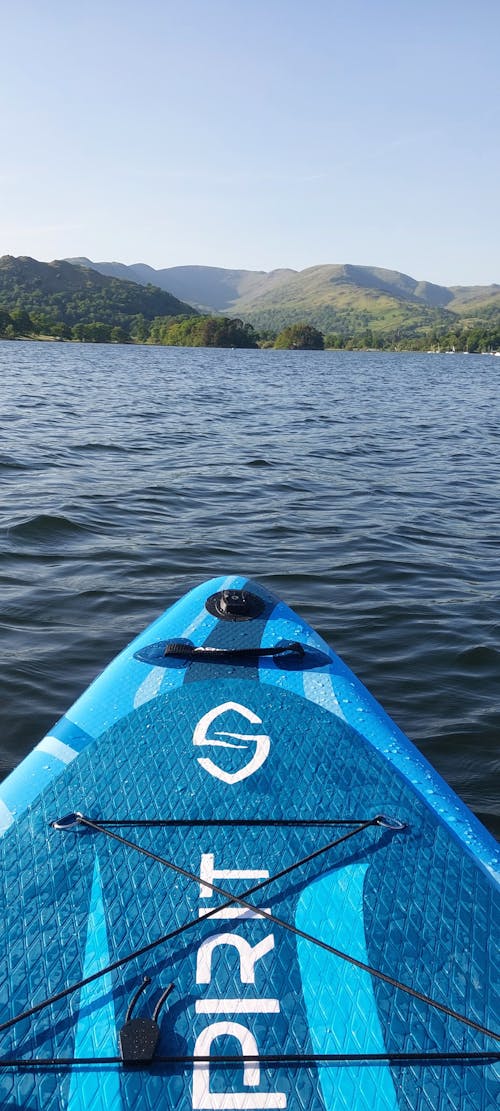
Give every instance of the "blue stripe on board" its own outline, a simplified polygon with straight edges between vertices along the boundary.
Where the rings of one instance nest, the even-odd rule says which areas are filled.
[[[9,808],[4,801],[0,798],[0,834],[7,830],[14,820],[14,816]]]
[[[121,653],[116,657],[67,713],[67,717],[82,729],[96,736],[109,728],[143,702],[155,697],[160,692],[165,693],[181,685],[185,677],[185,670],[164,668],[161,683],[158,675],[151,676],[152,668],[134,658],[134,654],[141,648],[170,636],[187,637],[197,646],[203,644],[219,622],[205,610],[205,602],[210,593],[231,585],[236,581],[234,576],[213,580],[198,587],[182,598],[145,630]]]
[[[0,835],[11,825],[13,820],[31,804],[48,782],[61,772],[68,763],[94,739],[63,716],[51,731],[5,780],[0,787]]]
[[[53,735],[48,733],[36,747],[36,751],[47,753],[60,761],[64,765],[70,763],[78,754],[77,750]]]
[[[65,763],[57,757],[36,747],[10,775],[1,786],[0,798],[15,817],[24,811],[54,777],[64,769]]]
[[[332,954],[328,959],[309,942],[299,938],[297,944],[303,991],[314,1053],[381,1053],[386,1052],[370,975]],[[298,928],[310,932],[318,932],[326,943],[348,952],[357,959],[369,964],[363,920],[363,894],[364,880],[369,864],[363,862],[340,869],[309,885],[299,899],[295,921]],[[362,1092],[366,1107],[371,1105],[379,1111],[397,1111],[398,1105],[389,1064],[347,1066],[319,1066],[320,1083],[326,1108],[330,1111],[345,1111],[354,1104],[353,1089]],[[328,906],[335,908],[335,917],[328,918]],[[357,1008],[352,1007],[353,997],[357,999]]]
[[[79,1004],[79,1013],[75,1041],[75,1057],[95,1057],[115,1056],[117,1051],[116,1021],[113,1000],[111,975],[108,974],[81,989]],[[70,1082],[67,1111],[121,1111],[122,1103],[120,1088],[119,1066],[106,1066],[106,1069],[73,1069]],[[99,861],[96,855],[90,901],[83,974],[84,979],[107,965],[110,959]]]
[[[282,686],[336,713],[343,718],[344,714],[334,694],[329,665],[304,672],[299,670],[295,672],[281,670],[278,659],[273,665],[267,661],[260,666],[260,681],[277,686]],[[279,603],[273,613],[272,632],[263,638],[263,647],[282,641],[298,641],[304,645],[310,645],[323,651],[331,657],[331,650],[305,622],[299,618],[283,603]]]
[[[57,738],[78,752],[82,751],[87,745],[93,741],[94,737],[90,734],[77,726],[66,717],[62,717],[50,731],[50,735]]]
[[[172,631],[176,638],[184,638],[191,641],[194,645],[199,646],[206,644],[212,634],[219,624],[218,620],[206,610],[204,603],[207,597],[217,589],[237,588],[244,580],[234,576],[229,576],[216,585],[215,589],[205,590],[202,608],[196,610],[195,614],[181,631],[177,629]],[[185,668],[177,668],[152,667],[138,689],[134,697],[134,709],[155,697],[161,691],[162,695],[177,688],[182,685],[188,673]],[[169,636],[168,631],[164,630],[163,639]],[[149,638],[147,644],[154,643],[153,639]]]

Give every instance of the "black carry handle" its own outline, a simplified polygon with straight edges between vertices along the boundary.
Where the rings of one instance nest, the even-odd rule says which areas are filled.
[[[311,645],[297,641],[283,641],[270,647],[236,645],[238,646],[218,647],[207,644],[197,646],[188,639],[178,638],[173,640],[160,641],[140,648],[134,655],[135,659],[154,667],[186,667],[193,662],[248,666],[262,658],[280,659],[282,668],[286,670],[307,670],[329,666],[333,659],[323,651]]]
[[[177,641],[173,640],[166,642],[164,649],[163,656],[191,660],[236,660],[257,659],[261,657],[274,657],[278,655],[291,654],[303,657],[306,652],[301,642],[288,642],[280,645],[269,647],[248,647],[220,648],[209,646],[196,646],[187,641]]]

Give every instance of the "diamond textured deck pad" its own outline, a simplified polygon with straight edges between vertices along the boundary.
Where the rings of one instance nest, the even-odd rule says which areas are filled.
[[[423,794],[341,710],[342,675],[312,659],[307,665],[208,663],[156,668],[133,661],[134,694],[94,740],[83,710],[66,729],[84,737],[79,754],[67,762],[8,828],[0,844],[3,924],[0,957],[2,1022],[62,993],[58,1000],[3,1030],[0,1056],[27,1064],[0,1068],[0,1106],[60,1111],[178,1108],[290,1108],[294,1111],[494,1109],[497,1105],[499,1075],[492,1061],[394,1060],[397,1053],[460,1054],[496,1049],[497,1042],[384,978],[398,981],[489,1030],[496,1024],[493,924],[498,917],[498,889],[489,872]],[[141,1067],[119,1061],[118,1037],[134,994],[143,985],[131,1018],[151,1019],[160,996],[171,983],[173,987],[158,1016],[159,1040],[153,1062]],[[250,643],[248,628],[216,621],[207,631],[211,644]],[[51,821],[76,812],[107,826],[54,828]],[[290,631],[280,608],[260,624],[259,635]],[[379,813],[390,817],[389,823],[357,828]],[[317,853],[350,831],[352,837]],[[230,900],[249,891],[244,905]]]

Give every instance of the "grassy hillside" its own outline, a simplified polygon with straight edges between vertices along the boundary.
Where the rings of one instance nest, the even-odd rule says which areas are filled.
[[[379,268],[342,265],[322,265],[296,273],[274,290],[239,299],[232,310],[258,328],[282,327],[306,319],[323,331],[355,335],[369,329],[376,333],[391,333],[405,337],[416,337],[437,328],[451,328],[458,320],[464,325],[500,323],[500,287],[447,288],[423,281],[417,281],[404,274]]]
[[[453,299],[450,305],[453,312],[463,317],[470,316],[476,318],[496,312],[500,313],[500,285],[495,284],[487,287],[451,287]]]
[[[142,263],[130,267],[119,263],[92,263],[88,260],[80,260],[106,274],[132,278],[140,282],[153,282],[205,312],[222,312],[240,317],[260,330],[275,331],[305,320],[326,333],[354,336],[369,332],[404,338],[417,338],[435,329],[450,329],[457,321],[466,327],[483,323],[489,325],[500,323],[500,286],[480,287],[446,287],[418,280],[399,272],[376,267],[347,265],[320,265],[298,272],[287,268],[270,272],[237,270],[199,266],[174,267],[156,271]]]
[[[344,334],[357,334],[367,329],[399,332],[405,335],[419,334],[430,329],[437,323],[443,323],[453,319],[444,306],[452,299],[447,290],[425,283],[419,283],[404,275],[376,268],[324,265],[298,272],[271,291],[240,299],[234,309],[244,319],[261,328],[284,327],[306,319],[323,332],[338,332]]]

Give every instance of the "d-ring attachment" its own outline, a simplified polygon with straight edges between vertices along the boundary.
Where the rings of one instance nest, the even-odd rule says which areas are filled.
[[[378,826],[396,831],[400,831],[407,828],[407,823],[404,822],[396,818],[389,817],[384,815],[376,815],[375,821]]]

